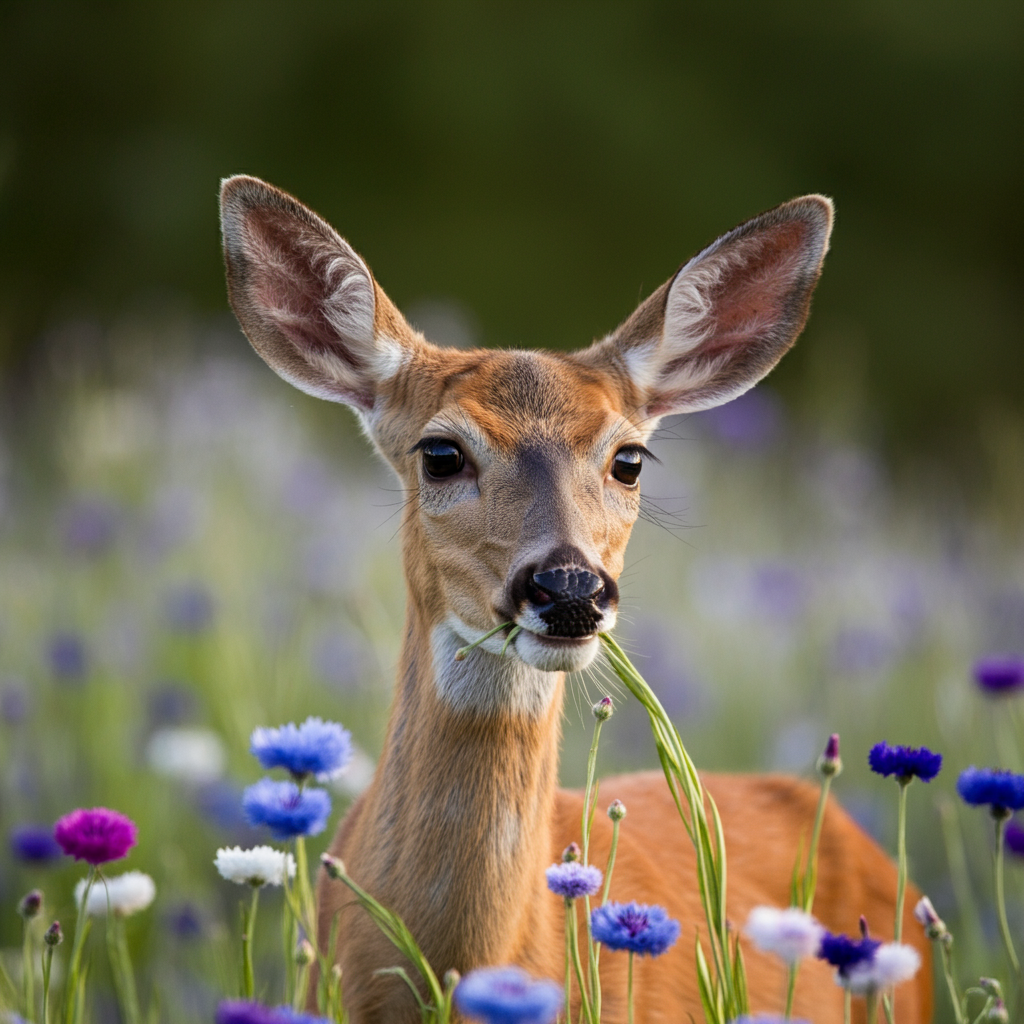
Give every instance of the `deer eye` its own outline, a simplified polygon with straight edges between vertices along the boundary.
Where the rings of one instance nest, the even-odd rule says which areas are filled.
[[[638,479],[643,465],[643,456],[640,450],[635,448],[626,448],[617,453],[613,462],[612,475],[618,481],[628,486],[634,485]]]
[[[453,443],[440,440],[430,440],[422,447],[424,470],[429,478],[440,479],[452,476],[459,472],[463,467],[465,460],[462,451]]]

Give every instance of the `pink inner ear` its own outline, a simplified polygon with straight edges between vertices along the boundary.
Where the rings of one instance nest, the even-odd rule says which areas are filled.
[[[802,221],[793,220],[760,231],[739,243],[739,251],[729,252],[729,263],[708,295],[712,328],[705,343],[700,346],[701,355],[713,356],[729,349],[742,346],[772,330],[787,314],[786,305],[800,274],[807,227]]]
[[[249,264],[248,288],[252,303],[261,316],[270,321],[288,340],[305,354],[328,352],[354,366],[353,357],[339,341],[337,330],[326,317],[326,306],[334,290],[326,272],[332,268],[330,243],[311,228],[296,221],[294,217],[284,212],[263,207],[249,211],[245,220],[245,242]]]

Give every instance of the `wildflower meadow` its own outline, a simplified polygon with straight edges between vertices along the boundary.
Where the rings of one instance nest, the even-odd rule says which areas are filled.
[[[971,489],[924,466],[888,466],[854,416],[842,429],[791,413],[766,386],[717,411],[672,421],[650,445],[664,463],[645,476],[645,507],[629,548],[620,625],[595,666],[571,681],[565,712],[561,778],[586,792],[579,838],[546,873],[550,898],[566,908],[566,975],[539,979],[502,963],[461,978],[416,960],[415,935],[323,852],[347,806],[368,784],[380,745],[404,615],[397,533],[404,497],[371,456],[345,410],[318,407],[271,378],[232,327],[181,325],[192,360],[161,359],[158,331],[147,364],[69,372],[52,398],[28,409],[0,445],[0,1022],[50,1024],[345,1021],[344,983],[315,930],[314,877],[319,866],[380,924],[429,1021],[555,1022],[575,990],[586,1024],[601,1021],[600,964],[626,957],[631,1016],[635,959],[656,958],[677,943],[695,949],[707,1021],[752,1020],[742,969],[743,950],[762,949],[787,965],[787,990],[767,996],[786,1017],[806,958],[826,959],[858,1015],[900,1022],[892,988],[921,968],[897,921],[894,940],[826,933],[812,916],[819,821],[809,820],[788,907],[760,907],[745,921],[730,921],[716,897],[723,875],[713,807],[706,807],[696,769],[794,772],[836,797],[900,864],[900,901],[907,876],[926,894],[913,915],[933,947],[938,1022],[1024,1021],[1024,543],[1020,529],[1019,464],[1002,451],[984,488]],[[622,770],[660,766],[675,782],[695,846],[709,923],[699,936],[658,907],[608,899],[617,838],[606,863],[590,863],[588,814],[608,814],[616,836],[632,827],[628,808],[601,779]]]

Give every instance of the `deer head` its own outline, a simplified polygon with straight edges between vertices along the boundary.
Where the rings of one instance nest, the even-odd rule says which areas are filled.
[[[276,373],[306,393],[349,405],[412,497],[404,524],[403,547],[412,611],[433,648],[439,692],[453,703],[481,707],[514,705],[525,711],[544,707],[554,689],[549,674],[583,668],[596,656],[599,632],[614,626],[625,547],[640,506],[639,479],[649,437],[662,416],[721,405],[751,388],[771,370],[802,329],[828,244],[832,204],[820,195],[796,199],[743,224],[695,255],[608,337],[570,355],[529,351],[459,350],[434,346],[408,324],[374,279],[365,262],[326,222],[290,196],[256,179],[239,175],[223,182],[223,231],[231,303],[251,344]],[[454,651],[506,621],[520,627],[504,658],[520,670],[486,680],[453,666]],[[499,653],[508,637],[497,634],[482,644],[492,655]]]

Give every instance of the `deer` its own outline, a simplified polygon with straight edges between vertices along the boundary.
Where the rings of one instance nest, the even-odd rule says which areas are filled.
[[[353,248],[321,217],[286,193],[252,176],[225,178],[221,191],[223,246],[230,303],[251,346],[279,376],[307,394],[351,407],[368,439],[397,475],[408,499],[400,532],[407,605],[394,699],[373,783],[349,808],[329,848],[363,889],[402,917],[437,973],[510,963],[552,980],[564,977],[564,906],[545,886],[544,871],[580,833],[583,795],[557,787],[565,674],[581,671],[599,655],[599,634],[615,627],[626,545],[641,505],[639,480],[652,434],[663,417],[712,408],[741,395],[768,374],[802,331],[830,239],[832,201],[816,194],[794,199],[745,222],[697,253],[606,337],[573,352],[451,348],[433,344],[407,322]],[[636,964],[636,1020],[647,1022],[703,1019],[692,950],[705,922],[695,885],[694,852],[662,773],[645,772],[603,780],[602,791],[626,804],[611,898],[661,904],[682,923],[683,939],[661,959]],[[819,790],[809,782],[777,774],[706,774],[702,778],[722,817],[729,867],[728,915],[738,929],[756,904],[788,906],[791,872],[814,816]],[[878,938],[893,937],[897,870],[888,855],[831,799],[821,835],[815,915],[831,931],[856,934],[862,914]],[[395,966],[398,955],[367,915],[321,872],[316,894],[321,948],[339,916],[337,955],[352,1023],[419,1021],[417,1004],[399,978],[378,971]],[[821,961],[801,967],[793,1013],[817,1023],[843,1021],[843,994]],[[902,931],[921,951],[924,969],[895,991],[900,1024],[930,1020],[932,993],[928,945],[911,915],[917,893],[910,886]],[[743,942],[752,1009],[780,1012],[786,967]],[[625,956],[602,959],[603,1022],[625,1022]],[[599,813],[591,837],[592,864],[604,865],[612,825]],[[505,624],[460,660],[455,654]]]

